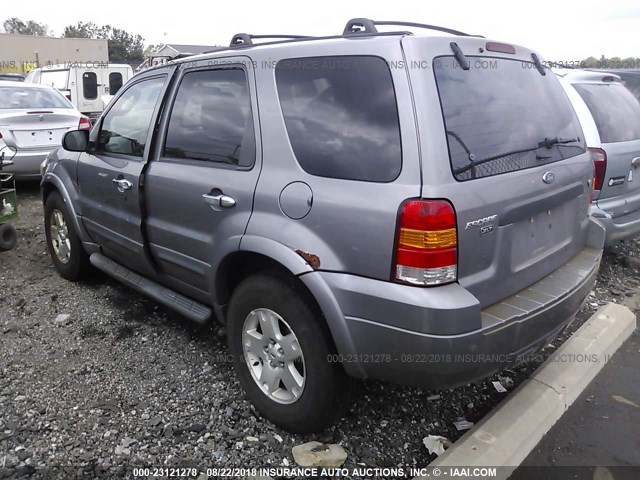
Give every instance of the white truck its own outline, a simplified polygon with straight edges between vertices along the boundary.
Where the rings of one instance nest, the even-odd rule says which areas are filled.
[[[72,63],[49,65],[32,70],[26,77],[25,82],[50,85],[61,91],[79,111],[91,119],[92,123],[98,118],[115,93],[133,76],[132,67],[126,64],[115,64],[99,62],[76,62]]]

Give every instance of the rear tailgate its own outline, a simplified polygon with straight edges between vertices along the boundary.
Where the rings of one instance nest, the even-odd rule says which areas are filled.
[[[422,150],[423,198],[448,198],[456,208],[458,231],[458,281],[480,300],[481,305],[485,307],[524,289],[560,268],[583,248],[587,242],[590,185],[593,169],[578,120],[559,82],[549,70],[543,77],[533,63],[530,50],[515,46],[515,54],[486,52],[488,41],[476,38],[445,38],[407,37],[403,41],[418,111]],[[465,54],[470,68],[466,71],[453,55],[452,39]],[[419,68],[411,68],[412,61],[420,59]],[[432,69],[424,68],[424,59],[429,59]],[[522,298],[524,311],[531,306]]]
[[[640,210],[640,140],[605,144],[601,145],[607,156],[607,165],[602,189],[596,205],[602,208],[614,218],[620,217],[636,211]]]

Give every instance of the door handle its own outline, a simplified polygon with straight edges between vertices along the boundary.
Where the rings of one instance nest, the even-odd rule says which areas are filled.
[[[117,187],[120,192],[123,192],[132,188],[133,184],[129,180],[125,179],[114,178],[112,181]]]
[[[217,195],[205,194],[202,196],[205,202],[209,204],[214,207],[218,207],[229,208],[236,206],[236,200],[228,195],[221,194]]]

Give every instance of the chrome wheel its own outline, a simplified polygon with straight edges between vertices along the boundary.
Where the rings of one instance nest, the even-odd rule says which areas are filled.
[[[246,364],[249,369],[254,380],[264,394],[274,401],[283,404],[291,404],[298,400],[303,392],[305,384],[305,367],[304,358],[298,339],[289,325],[274,311],[264,308],[259,308],[249,313],[244,322],[242,333],[243,352]]]
[[[71,244],[68,227],[61,211],[57,209],[53,209],[50,218],[50,235],[52,247],[56,256],[61,263],[66,264],[70,261],[71,255]]]

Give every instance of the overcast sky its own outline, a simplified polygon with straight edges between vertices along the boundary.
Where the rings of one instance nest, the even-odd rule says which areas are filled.
[[[441,25],[498,40],[520,44],[539,51],[547,61],[581,60],[591,55],[596,56],[640,57],[640,2],[636,0],[575,0],[568,2],[557,0],[532,0],[524,2],[497,0],[454,0],[444,1],[364,0],[278,1],[273,0],[205,1],[190,0],[145,2],[132,0],[85,1],[71,0],[1,0],[0,21],[15,16],[23,20],[32,19],[49,26],[55,36],[61,36],[65,26],[79,21],[110,25],[144,36],[146,44],[166,43],[227,45],[234,33],[243,32],[251,33],[329,35],[340,33],[348,19],[356,17],[391,20],[403,20]]]

